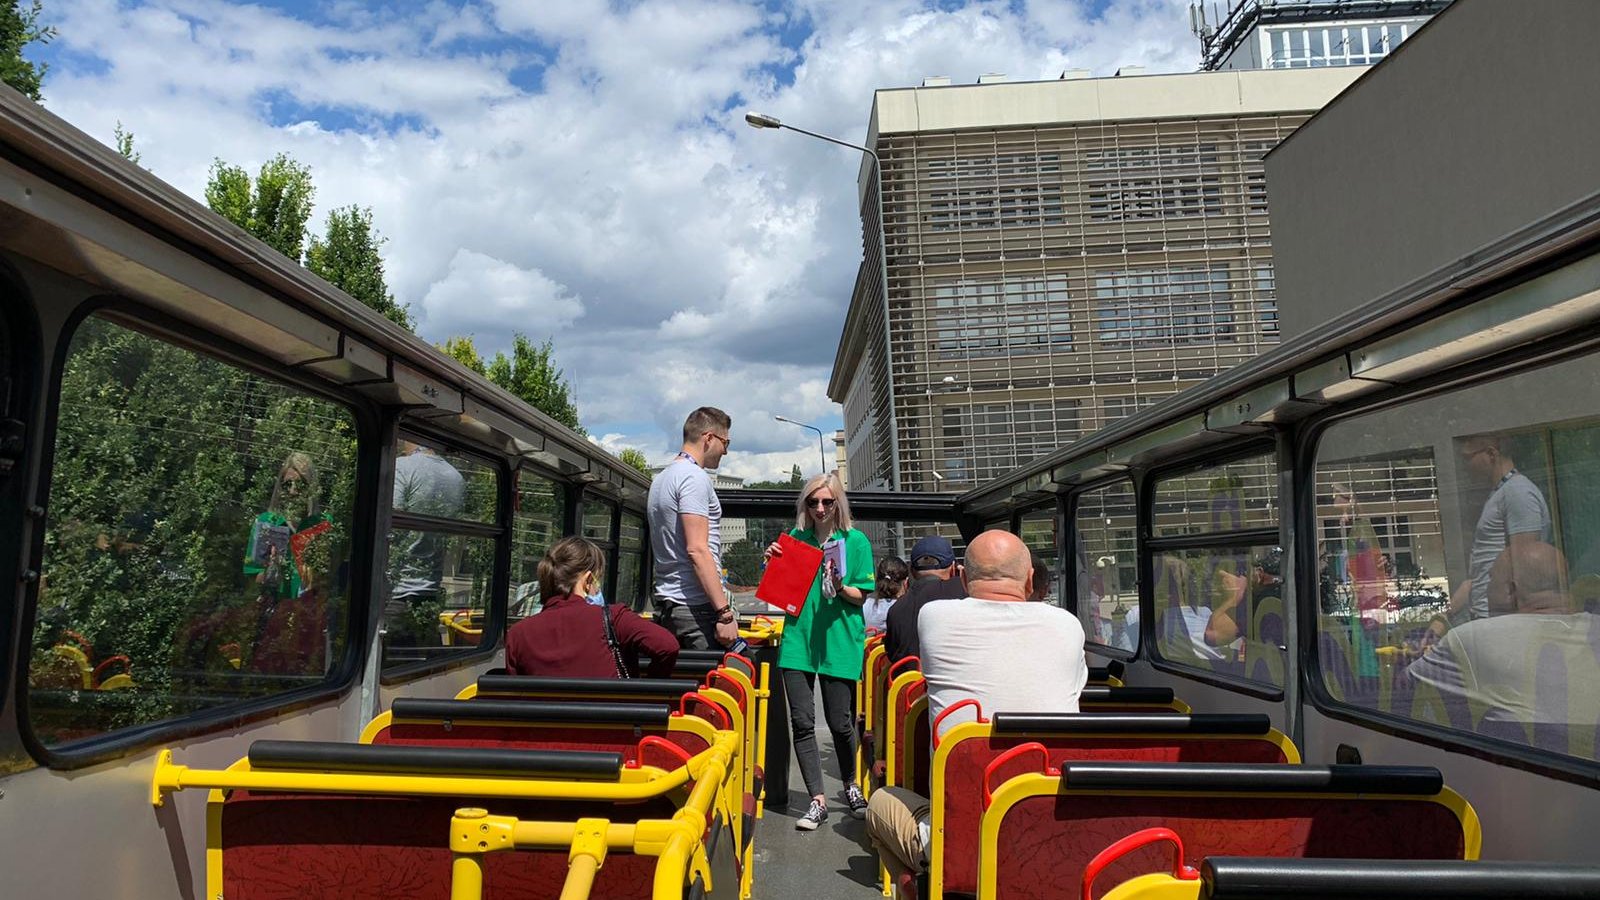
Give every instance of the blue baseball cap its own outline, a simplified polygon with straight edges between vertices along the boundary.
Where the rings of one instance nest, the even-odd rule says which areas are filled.
[[[910,555],[913,570],[925,571],[946,568],[955,562],[952,544],[947,538],[936,535],[922,537],[912,548]],[[926,558],[932,558],[938,562],[933,565],[917,564]]]

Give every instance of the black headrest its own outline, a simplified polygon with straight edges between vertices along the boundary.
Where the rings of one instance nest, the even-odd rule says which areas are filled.
[[[407,773],[579,778],[616,778],[623,764],[623,754],[615,752],[351,744],[340,742],[262,740],[252,743],[247,755],[252,768],[353,772]]]
[[[678,660],[680,664],[686,661],[708,661],[720,664],[727,651],[723,650],[707,650],[685,649],[679,652]]]
[[[1062,767],[1062,780],[1068,787],[1125,790],[1175,790],[1228,792],[1233,793],[1270,792],[1350,793],[1433,796],[1444,787],[1441,773],[1433,767],[1343,765],[1303,765],[1199,763],[1070,763]]]
[[[1565,864],[1467,861],[1401,861],[1215,857],[1202,862],[1202,899],[1233,900],[1292,897],[1298,900],[1366,900],[1379,897],[1434,898],[1600,898],[1600,867]]]
[[[390,707],[393,719],[441,721],[448,720],[478,720],[524,722],[641,725],[663,726],[668,723],[671,708],[664,704],[481,699],[451,700],[396,698]]]
[[[1016,713],[996,712],[992,718],[992,731],[996,734],[1072,734],[1089,732],[1104,733],[1194,734],[1263,735],[1272,727],[1269,717],[1261,714],[1202,714],[1076,713]]]
[[[486,675],[479,677],[477,684],[479,694],[547,694],[620,696],[674,700],[697,688],[697,682],[686,679],[610,679],[515,676],[503,674]]]
[[[1109,660],[1106,665],[1105,668],[1110,676],[1120,678],[1125,674],[1125,663],[1119,660]]]
[[[1168,704],[1174,700],[1173,689],[1166,687],[1112,687],[1100,685],[1088,685],[1080,693],[1080,703],[1133,703]]]

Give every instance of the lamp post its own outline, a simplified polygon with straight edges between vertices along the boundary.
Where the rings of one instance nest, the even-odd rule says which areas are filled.
[[[891,352],[887,268],[887,258],[883,198],[883,173],[880,159],[873,149],[784,123],[776,117],[752,111],[746,113],[745,120],[752,127],[759,129],[786,129],[863,153],[871,159],[877,176],[878,188],[875,194],[877,209],[878,240],[880,253],[879,266],[881,305],[883,320],[883,347],[885,354],[885,369],[888,400],[888,425],[891,441],[891,489],[901,489],[901,470],[895,406],[895,388]]]
[[[780,415],[774,415],[774,419],[777,421],[795,425],[814,431],[818,434],[819,442],[819,455],[822,465],[821,473],[825,474],[829,471],[827,465],[823,433],[821,429],[815,426],[793,420]]]

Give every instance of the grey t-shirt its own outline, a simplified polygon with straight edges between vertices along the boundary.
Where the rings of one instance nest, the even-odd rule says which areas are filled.
[[[720,524],[722,509],[711,478],[701,466],[692,460],[679,457],[657,474],[651,484],[647,508],[654,560],[654,592],[658,596],[692,605],[708,604],[709,599],[695,574],[687,550],[680,514],[703,515],[708,521],[708,547],[720,573]]]
[[[1494,490],[1486,502],[1478,520],[1469,557],[1469,573],[1472,583],[1470,591],[1469,614],[1474,619],[1489,617],[1488,588],[1491,569],[1513,535],[1533,533],[1540,535],[1540,540],[1549,542],[1551,534],[1551,514],[1544,498],[1536,485],[1520,472],[1512,471]]]

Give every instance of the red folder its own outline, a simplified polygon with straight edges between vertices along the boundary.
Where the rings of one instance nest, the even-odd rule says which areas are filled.
[[[803,609],[823,560],[823,551],[786,534],[781,534],[777,541],[783,552],[769,559],[755,594],[757,599],[784,610],[788,615],[797,616]]]

